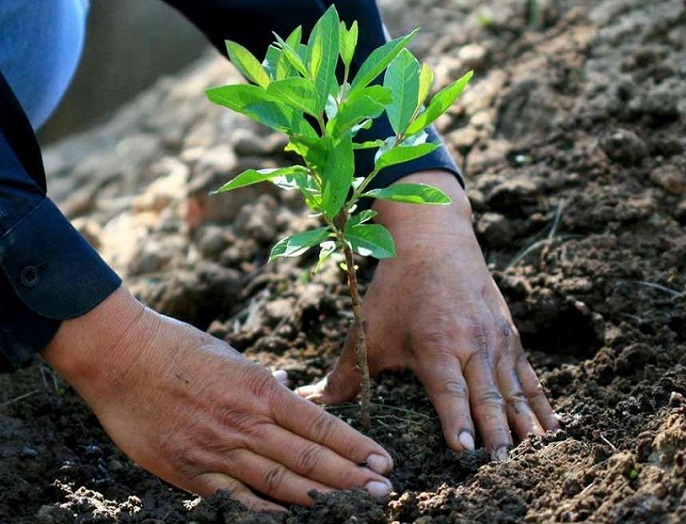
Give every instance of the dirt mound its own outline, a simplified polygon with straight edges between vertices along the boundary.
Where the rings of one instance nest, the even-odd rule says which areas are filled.
[[[370,434],[394,454],[396,469],[390,478],[398,491],[382,504],[357,491],[318,498],[314,509],[292,508],[287,516],[252,515],[221,494],[202,502],[165,485],[129,461],[113,446],[83,403],[41,363],[0,380],[0,523],[126,523],[331,523],[570,522],[677,523],[686,521],[686,124],[686,5],[682,0],[528,1],[382,1],[392,33],[424,26],[416,48],[437,70],[442,84],[473,67],[478,74],[460,104],[438,124],[466,172],[480,242],[522,334],[523,341],[566,425],[560,433],[519,443],[507,463],[491,464],[483,451],[456,453],[446,450],[434,413],[420,385],[407,374],[385,374],[375,384],[376,418]],[[298,202],[260,188],[209,200],[205,193],[246,167],[269,167],[289,162],[282,154],[283,139],[206,103],[203,88],[226,81],[227,64],[213,57],[182,76],[162,82],[103,127],[64,143],[47,154],[53,195],[144,302],[210,331],[264,364],[288,370],[297,385],[321,376],[334,359],[348,324],[343,277],[333,265],[311,278],[308,259],[265,265],[270,244],[279,237],[311,225]],[[355,406],[341,406],[330,410],[355,424]]]

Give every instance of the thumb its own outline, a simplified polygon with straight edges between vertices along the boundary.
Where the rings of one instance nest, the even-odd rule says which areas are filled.
[[[352,400],[357,396],[360,390],[360,374],[357,364],[357,355],[355,349],[356,336],[354,328],[349,330],[342,353],[332,369],[325,378],[313,384],[297,388],[295,392],[302,397],[319,404],[338,404]]]

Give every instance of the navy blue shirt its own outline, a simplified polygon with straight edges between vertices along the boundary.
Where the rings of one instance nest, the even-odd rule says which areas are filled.
[[[49,343],[63,321],[82,315],[98,305],[121,285],[121,280],[105,263],[46,196],[47,190],[39,146],[26,110],[37,113],[30,107],[22,108],[22,94],[36,87],[16,85],[17,96],[0,68],[0,368],[6,370],[22,365]],[[342,18],[350,24],[355,19],[360,26],[360,39],[353,65],[353,74],[371,51],[385,42],[386,36],[375,0],[165,0],[201,29],[220,51],[224,53],[224,39],[240,42],[258,56],[263,56],[273,39],[273,31],[285,36],[301,24],[307,33],[330,5],[335,4]],[[383,187],[408,174],[427,169],[440,169],[452,172],[461,180],[457,167],[445,149],[441,149],[418,160],[386,169],[375,180],[375,187]],[[359,136],[360,140],[389,137],[393,134],[387,119],[378,119],[372,127]],[[361,173],[371,172],[374,151],[366,150],[356,156],[356,169]],[[54,4],[84,4],[84,0],[49,0]],[[432,140],[439,141],[434,129],[428,129]],[[41,117],[35,116],[33,121],[39,125]]]

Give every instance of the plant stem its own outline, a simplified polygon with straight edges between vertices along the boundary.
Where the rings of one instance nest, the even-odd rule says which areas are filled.
[[[364,325],[364,319],[362,311],[362,302],[360,297],[353,253],[350,245],[346,242],[342,242],[346,265],[346,271],[348,279],[350,294],[352,301],[352,308],[354,319],[354,331],[356,335],[355,346],[357,357],[358,366],[361,376],[361,406],[360,413],[361,423],[364,429],[369,429],[370,423],[371,384],[368,361],[367,349]]]

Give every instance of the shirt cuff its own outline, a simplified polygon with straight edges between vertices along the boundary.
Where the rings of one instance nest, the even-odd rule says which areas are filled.
[[[121,285],[121,280],[109,267],[47,197],[0,238],[0,355],[0,367],[16,367],[24,363],[34,354],[42,350],[53,337],[62,321],[83,315],[98,305]]]

